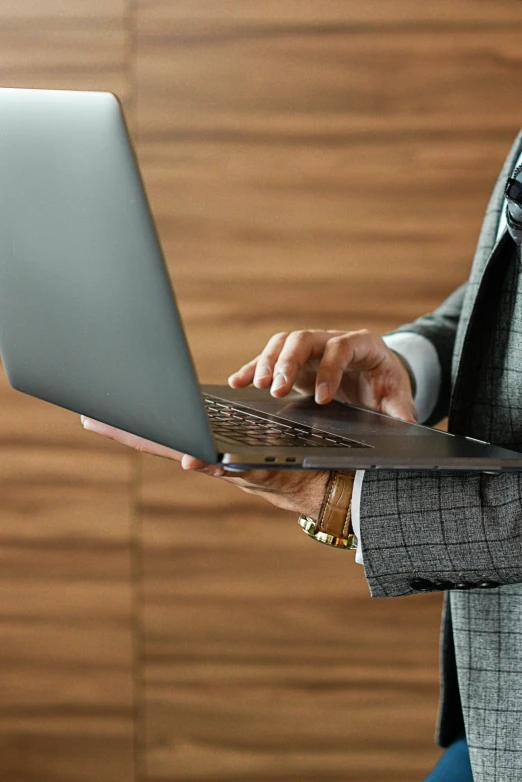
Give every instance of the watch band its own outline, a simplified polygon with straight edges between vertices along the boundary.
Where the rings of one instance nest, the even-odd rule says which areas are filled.
[[[351,523],[351,501],[355,472],[339,472],[333,471],[330,475],[326,488],[323,503],[317,520],[304,516],[299,517],[298,522],[305,532],[319,542],[339,548],[352,549],[358,547]]]
[[[325,533],[343,539],[354,533],[351,524],[351,504],[353,485],[356,473],[352,472],[345,473],[333,471],[327,484],[324,499],[317,523],[317,531]]]

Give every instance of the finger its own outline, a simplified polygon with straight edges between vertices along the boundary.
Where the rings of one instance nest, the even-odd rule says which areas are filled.
[[[244,387],[252,383],[259,388],[266,388],[272,383],[272,372],[274,364],[288,335],[285,331],[274,335],[270,338],[262,352],[256,357],[242,367],[228,378],[229,384],[235,388],[239,388]]]
[[[258,358],[254,379],[254,385],[259,388],[266,388],[272,384],[274,376],[274,367],[284,347],[289,336],[288,332],[281,332],[272,336]]]
[[[322,359],[317,371],[315,400],[320,404],[326,404],[332,400],[340,388],[344,372],[350,370],[370,371],[376,368],[382,360],[382,356],[377,349],[377,343],[374,347],[370,335],[367,331],[359,331],[335,336],[329,339],[324,348]]]
[[[320,404],[325,404],[331,402],[340,387],[344,371],[351,360],[353,355],[353,348],[349,341],[340,337],[331,339],[326,345],[321,362],[316,375],[315,397],[315,401]]]
[[[321,356],[325,344],[330,336],[324,331],[303,330],[293,332],[288,336],[278,358],[273,370],[273,379],[271,387],[271,395],[278,397],[283,396],[291,391],[301,370],[308,361]]]
[[[223,477],[226,472],[220,465],[210,464],[188,454],[184,454],[181,463],[182,469],[189,471],[195,471],[216,477]]]
[[[247,386],[253,382],[255,372],[259,356],[257,356],[234,373],[229,376],[228,381],[229,385],[234,388],[241,388]]]
[[[172,459],[178,461],[182,461],[183,453],[158,443],[153,442],[139,436],[111,426],[87,417],[83,416],[81,418],[84,429],[91,432],[98,434],[141,452]]]

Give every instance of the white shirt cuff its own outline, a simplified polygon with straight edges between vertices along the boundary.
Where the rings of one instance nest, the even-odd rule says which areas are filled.
[[[440,363],[436,349],[430,340],[413,332],[400,332],[395,334],[384,336],[383,339],[389,348],[401,354],[406,360],[410,366],[416,381],[416,390],[414,402],[418,415],[418,422],[423,423],[429,418],[435,407],[439,397],[442,375]]]
[[[418,415],[419,424],[426,421],[434,409],[439,396],[441,381],[441,367],[436,349],[428,339],[412,332],[401,332],[394,334],[388,335],[383,338],[388,347],[400,353],[406,360],[410,366],[416,382],[416,391],[414,402]],[[360,508],[364,470],[357,470],[352,491],[351,517],[353,530],[357,540],[357,548],[355,558],[356,563],[364,565],[360,532]]]
[[[363,565],[363,559],[360,534],[360,505],[362,486],[365,470],[357,470],[352,490],[351,513],[351,519],[353,531],[357,540],[357,548],[355,557],[355,561],[359,564]]]

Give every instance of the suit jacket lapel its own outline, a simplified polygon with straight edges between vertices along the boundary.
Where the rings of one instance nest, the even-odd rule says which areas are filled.
[[[473,309],[468,320],[466,335],[460,356],[459,368],[452,392],[449,415],[448,430],[455,433],[489,439],[489,435],[478,431],[483,422],[467,414],[473,411],[476,393],[481,381],[481,371],[487,358],[490,344],[496,332],[496,323],[499,311],[498,304],[506,288],[507,280],[512,265],[518,262],[517,246],[506,230],[496,245],[481,276],[479,287],[473,303]],[[506,319],[511,320],[512,313],[505,312]]]

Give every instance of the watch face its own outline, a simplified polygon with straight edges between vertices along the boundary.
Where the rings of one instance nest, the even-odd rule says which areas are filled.
[[[346,539],[337,537],[324,532],[317,531],[317,522],[313,519],[301,515],[298,519],[298,523],[307,534],[316,541],[332,547],[346,549],[348,550],[357,548],[357,544],[355,536],[351,533]]]

